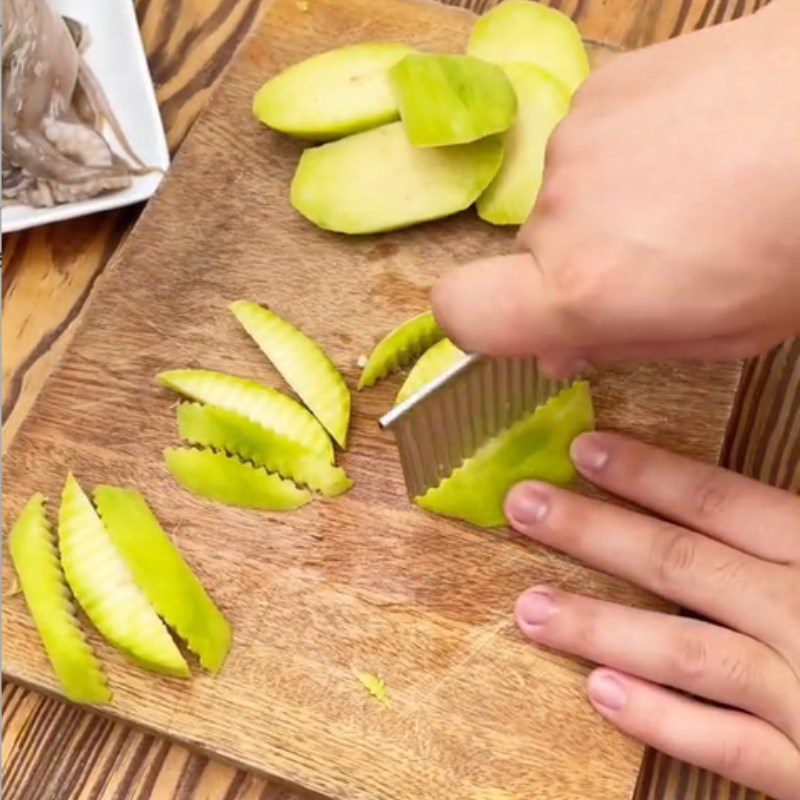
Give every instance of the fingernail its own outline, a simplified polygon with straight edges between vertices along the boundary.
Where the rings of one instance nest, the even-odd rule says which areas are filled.
[[[624,707],[627,701],[627,692],[623,684],[611,674],[606,672],[595,672],[589,677],[588,686],[588,695],[593,703],[610,711],[619,711]]]
[[[509,494],[506,503],[506,514],[512,523],[523,527],[532,525],[543,520],[548,511],[548,499],[543,490],[534,484],[528,483],[513,488]]]
[[[534,589],[525,593],[518,598],[516,609],[518,621],[526,628],[542,626],[556,611],[556,605],[548,589]]]
[[[610,455],[609,451],[602,443],[602,437],[597,434],[585,433],[573,440],[570,450],[570,454],[574,463],[580,471],[595,472],[601,470],[607,465]]]

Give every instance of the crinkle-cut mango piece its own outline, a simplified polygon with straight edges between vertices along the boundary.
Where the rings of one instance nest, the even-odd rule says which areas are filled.
[[[151,670],[179,677],[189,677],[189,668],[167,629],[139,587],[88,498],[70,472],[64,486],[59,514],[58,539],[64,573],[75,597],[94,625],[109,642],[138,665]]]
[[[409,140],[402,123],[397,122],[317,147],[308,148],[303,152],[291,184],[291,204],[299,213],[322,229],[347,234],[367,234],[399,229],[418,223],[446,217],[469,208],[489,184],[500,168],[503,152],[502,136],[491,136],[471,143],[438,148],[417,148]]]
[[[183,369],[161,372],[156,379],[163,385],[193,400],[239,413],[255,422],[299,443],[332,463],[334,458],[333,447],[327,432],[310,412],[290,397],[276,390],[251,380],[213,371],[197,369]]]
[[[373,385],[386,376],[406,366],[427,349],[444,337],[444,332],[436,321],[431,311],[427,311],[406,321],[386,335],[375,347],[369,356],[361,374],[358,385],[359,390]]]
[[[227,452],[309,488],[328,496],[340,495],[354,484],[341,468],[332,465],[324,458],[312,452],[302,445],[235,412],[220,408],[193,403],[182,403],[178,409],[178,426],[180,438],[189,443]]]
[[[10,553],[25,599],[50,661],[66,697],[76,703],[101,704],[109,702],[111,695],[101,666],[81,629],[59,559],[55,537],[46,515],[44,495],[35,493],[30,499],[12,527],[8,540]]]
[[[521,420],[482,446],[447,478],[414,500],[417,505],[429,511],[467,521],[481,527],[498,527],[506,524],[503,507],[506,494],[518,482],[528,479],[542,480],[561,486],[569,484],[576,475],[569,453],[570,444],[577,434],[594,429],[594,413],[588,382],[579,381],[552,398],[528,417]]]
[[[563,84],[571,95],[586,78],[590,70],[588,57],[577,26],[568,16],[554,8],[529,0],[505,0],[477,20],[472,29],[467,49],[468,54],[498,64],[521,62],[533,63],[550,73]]]
[[[308,503],[312,497],[309,491],[297,487],[294,483],[264,469],[244,462],[236,457],[206,449],[178,448],[167,448],[164,452],[165,462],[170,472],[177,482],[193,493],[206,499],[237,507],[280,511],[296,509]]]
[[[136,491],[119,487],[104,485],[96,488],[93,495],[98,513],[112,542],[130,570],[136,583],[158,614],[178,635],[198,657],[202,666],[215,673],[223,664],[231,646],[231,630],[230,626],[161,526],[142,496]]]
[[[397,395],[396,404],[400,404],[413,395],[441,374],[464,358],[465,354],[448,339],[443,339],[427,349],[412,368]]]
[[[301,399],[341,447],[345,449],[350,416],[351,397],[343,378],[330,359],[315,341],[271,310],[256,303],[244,300],[239,300],[230,305],[230,309],[241,325]]]
[[[388,69],[414,50],[405,45],[392,42],[378,42],[352,45],[321,53],[290,66],[265,82],[254,96],[252,113],[265,125],[288,134],[312,140],[323,141],[351,134],[391,122],[399,117],[398,104],[388,78]]]

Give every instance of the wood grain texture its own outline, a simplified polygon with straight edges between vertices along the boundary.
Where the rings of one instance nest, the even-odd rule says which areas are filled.
[[[37,247],[27,247],[28,233],[6,238],[4,272],[4,447],[56,359],[54,354],[73,330],[68,321],[76,317],[89,297],[92,282],[128,225],[121,224],[107,237],[108,247],[96,250],[95,270],[88,268],[69,285],[63,276],[74,271],[64,253],[85,257],[96,242],[90,228],[80,247],[80,234],[71,223],[42,239]],[[90,758],[75,725],[62,732],[43,723],[64,705],[17,688],[7,690],[26,701],[4,704],[5,733],[3,750],[4,786],[9,797],[121,797],[116,788],[120,771],[140,776],[150,768],[119,763],[99,755],[111,753],[109,742],[138,742],[142,735],[116,725],[103,724],[102,745]],[[171,142],[175,146],[205,98],[205,88],[234,46],[228,33],[240,34],[244,30],[236,21],[244,8],[253,9],[256,4],[220,1],[160,3],[138,2],[138,6]],[[578,19],[586,35],[636,45],[750,12],[755,2],[638,2],[581,0],[559,4]],[[791,402],[799,371],[796,346],[780,363],[772,358],[750,382],[753,388],[741,404],[740,420],[773,415],[778,423],[761,438],[773,446],[753,447],[745,427],[739,425],[739,459],[749,456],[766,477],[777,462],[788,480],[784,485],[797,487],[799,481],[796,448],[797,404]],[[154,764],[155,776],[134,790],[137,797],[289,797],[258,781],[197,756],[189,760],[185,751],[175,744]],[[641,797],[705,797],[728,797],[730,788],[661,757],[643,772]],[[35,754],[62,752],[86,778],[82,795],[69,793],[53,778],[58,772],[57,758],[40,757],[35,770],[28,769]],[[192,102],[191,88],[165,109],[163,86],[169,82],[169,97],[189,83],[202,93],[202,100]],[[788,390],[780,398],[758,393],[755,387],[772,385],[769,377]],[[192,764],[186,781],[171,784],[176,764]],[[9,385],[18,384],[16,402],[9,403]],[[74,710],[75,717],[89,722],[98,718]],[[15,268],[11,271],[9,255],[16,247]],[[466,3],[477,10],[491,3]],[[18,777],[24,774],[32,779],[23,786]],[[14,713],[15,726],[8,725],[8,714]],[[190,52],[195,55],[190,66],[184,64]],[[166,779],[157,778],[158,763]],[[105,225],[97,238],[106,239]],[[786,426],[787,435],[781,439],[782,426]],[[26,273],[30,280],[17,284]],[[179,71],[183,78],[170,81]],[[226,47],[214,51],[222,40]],[[139,754],[138,744],[129,746]]]

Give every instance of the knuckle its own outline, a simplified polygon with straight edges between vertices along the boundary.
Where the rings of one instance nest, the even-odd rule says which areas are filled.
[[[688,575],[692,574],[696,563],[697,539],[694,534],[683,530],[673,528],[665,524],[666,531],[656,536],[652,551],[652,556],[656,578],[660,587],[668,589],[683,583]]]
[[[744,695],[749,694],[753,687],[757,673],[752,658],[743,652],[724,654],[721,667],[724,680],[736,690],[737,694]]]
[[[691,495],[689,499],[689,506],[694,512],[697,519],[703,521],[715,518],[723,511],[730,501],[731,491],[726,482],[715,471],[711,471],[697,482],[691,491]]]
[[[717,772],[724,777],[730,777],[742,774],[745,770],[747,754],[748,749],[743,741],[737,738],[729,740],[723,740],[720,744],[715,766],[713,771]]]
[[[677,642],[673,654],[673,661],[672,668],[680,684],[687,683],[693,683],[706,674],[708,669],[708,659],[709,655],[707,645],[701,637],[694,633],[682,635]]]

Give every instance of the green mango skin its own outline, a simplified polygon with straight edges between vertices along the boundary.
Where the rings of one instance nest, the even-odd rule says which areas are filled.
[[[411,370],[397,395],[395,403],[400,404],[415,394],[426,385],[448,369],[463,359],[466,355],[448,339],[442,339],[425,351]]]
[[[230,310],[242,326],[291,387],[342,448],[345,449],[351,409],[351,397],[343,378],[330,359],[318,345],[301,331],[269,309],[249,301],[240,300],[230,304]]]
[[[116,549],[89,499],[70,472],[65,483],[59,513],[58,540],[64,574],[73,593],[91,621],[109,643],[138,665],[146,669],[177,677],[190,677],[189,668],[166,628],[135,581],[131,572]]]
[[[388,333],[373,349],[362,371],[358,385],[359,390],[373,385],[383,378],[407,365],[445,336],[430,310],[408,320]]]
[[[512,125],[516,112],[516,96],[502,69],[495,65],[470,56],[411,53],[390,70],[390,79],[398,97],[401,118],[410,142],[417,147],[433,147],[469,143],[490,135],[504,132]]]
[[[589,61],[578,28],[568,16],[555,9],[530,0],[505,0],[490,11],[480,17],[473,27],[467,49],[470,55],[498,64],[521,62],[533,63],[550,73],[563,84],[571,96],[589,74]]]
[[[182,403],[178,409],[178,426],[180,438],[189,443],[227,452],[268,470],[330,497],[338,495],[352,487],[353,483],[343,470],[330,464],[323,458],[294,441],[239,414],[225,409],[200,404]]]
[[[174,479],[187,490],[205,499],[236,507],[278,511],[294,510],[308,503],[312,498],[310,492],[299,488],[291,481],[283,479],[278,475],[246,463],[233,456],[209,450],[200,450],[189,448],[167,448],[164,452],[165,462]]]
[[[255,422],[297,442],[332,463],[334,459],[333,447],[327,432],[309,411],[287,395],[252,380],[213,371],[194,369],[164,371],[157,376],[157,381],[162,385],[193,400],[226,409],[243,415]]]
[[[130,570],[137,584],[158,614],[179,636],[198,657],[202,666],[215,674],[222,667],[231,645],[231,631],[230,626],[173,544],[140,494],[132,490],[111,486],[98,486],[93,496],[100,517],[114,545]]]
[[[54,535],[46,516],[44,495],[35,494],[28,502],[12,527],[8,540],[9,550],[25,599],[50,661],[66,697],[75,703],[104,704],[111,700],[111,695],[101,666],[82,632],[60,563]]]
[[[552,131],[569,110],[570,98],[565,88],[547,72],[532,64],[515,63],[503,66],[517,95],[518,111],[516,121],[504,137],[505,152],[502,166],[490,185],[476,202],[477,214],[486,221],[496,225],[522,225],[532,210],[542,184],[547,143]]]
[[[276,130],[295,136],[316,141],[326,141],[372,128],[397,120],[399,116],[398,105],[388,78],[388,69],[414,50],[403,44],[386,42],[359,44],[321,53],[289,67],[263,84],[253,98],[253,113],[260,122]]]
[[[322,229],[349,234],[367,234],[393,230],[452,215],[471,206],[498,172],[502,159],[503,145],[500,137],[491,136],[472,143],[441,148],[416,148],[410,142],[402,124],[398,122],[303,151],[291,185],[291,205],[302,215]]]
[[[580,433],[594,429],[594,413],[588,382],[582,381],[575,383],[539,408],[529,417],[520,421],[484,445],[442,482],[413,501],[422,508],[435,513],[463,520],[480,527],[498,527],[507,525],[503,508],[506,493],[518,482],[529,479],[542,480],[561,486],[570,484],[577,474],[568,453],[571,442]]]

